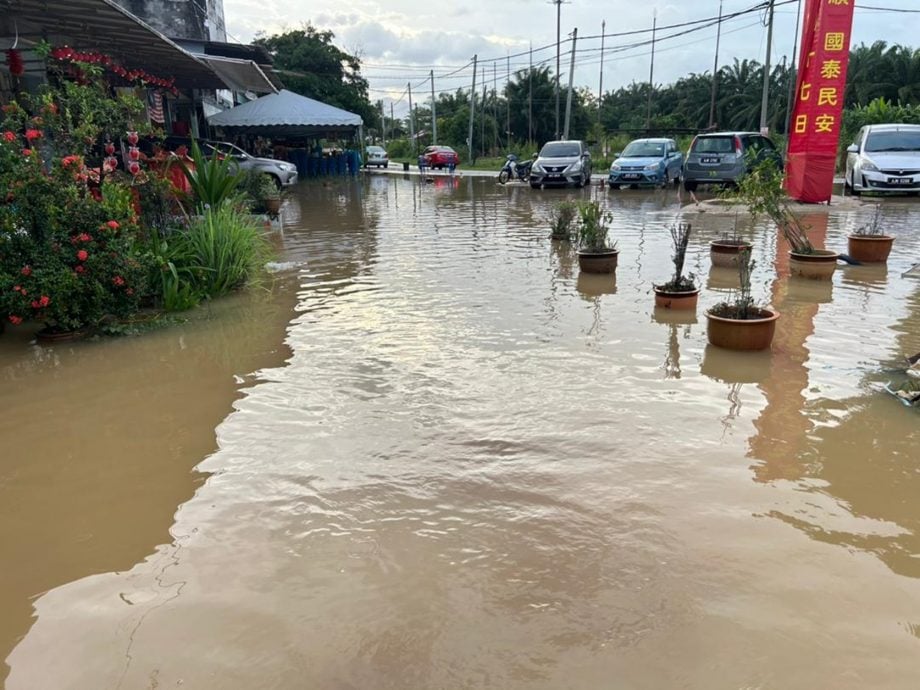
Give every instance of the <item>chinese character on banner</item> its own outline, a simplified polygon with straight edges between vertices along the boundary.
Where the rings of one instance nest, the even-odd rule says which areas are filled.
[[[831,197],[844,98],[854,6],[851,0],[805,0],[800,51],[798,61],[796,97],[792,106],[786,173],[786,188],[792,198],[805,202],[816,203],[829,201]]]

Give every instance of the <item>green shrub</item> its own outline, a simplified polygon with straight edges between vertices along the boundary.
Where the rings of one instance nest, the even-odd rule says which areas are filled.
[[[215,297],[255,282],[264,274],[264,265],[271,257],[271,247],[257,225],[248,216],[225,204],[204,210],[202,215],[193,219],[187,230],[174,236],[164,254],[171,280],[166,281],[178,300],[195,296]]]
[[[237,171],[235,161],[229,156],[220,156],[215,152],[208,158],[204,156],[197,142],[193,140],[190,153],[194,164],[194,168],[183,165],[185,174],[197,203],[196,207],[200,210],[208,207],[215,208],[239,195],[238,188],[244,178],[243,172]]]

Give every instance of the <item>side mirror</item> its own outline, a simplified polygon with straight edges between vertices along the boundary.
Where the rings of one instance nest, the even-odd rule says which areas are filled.
[[[851,144],[846,148],[847,153],[857,153],[859,152],[859,148],[857,144]]]

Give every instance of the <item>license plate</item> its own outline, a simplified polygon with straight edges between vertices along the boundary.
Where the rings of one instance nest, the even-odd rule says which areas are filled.
[[[634,173],[627,173],[629,174],[624,174],[623,173],[622,178],[628,180],[637,180],[641,178],[641,175]]]
[[[886,180],[889,184],[904,185],[909,185],[913,183],[912,178],[890,177]]]
[[[701,157],[701,164],[719,164],[721,161],[721,159],[717,157]]]
[[[547,174],[547,179],[554,180],[556,180],[561,179],[562,175],[553,174],[549,174],[548,176]]]

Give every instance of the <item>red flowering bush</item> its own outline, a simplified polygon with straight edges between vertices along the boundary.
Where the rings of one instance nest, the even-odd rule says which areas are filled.
[[[54,330],[79,330],[96,326],[108,316],[127,317],[139,308],[139,300],[148,293],[147,278],[153,271],[152,261],[143,248],[143,236],[135,188],[141,181],[131,179],[125,174],[106,174],[102,168],[102,152],[109,129],[119,135],[135,128],[130,121],[139,109],[132,99],[113,99],[98,85],[65,82],[41,95],[5,106],[0,121],[0,225],[0,317],[13,325],[28,320],[41,320]]]

